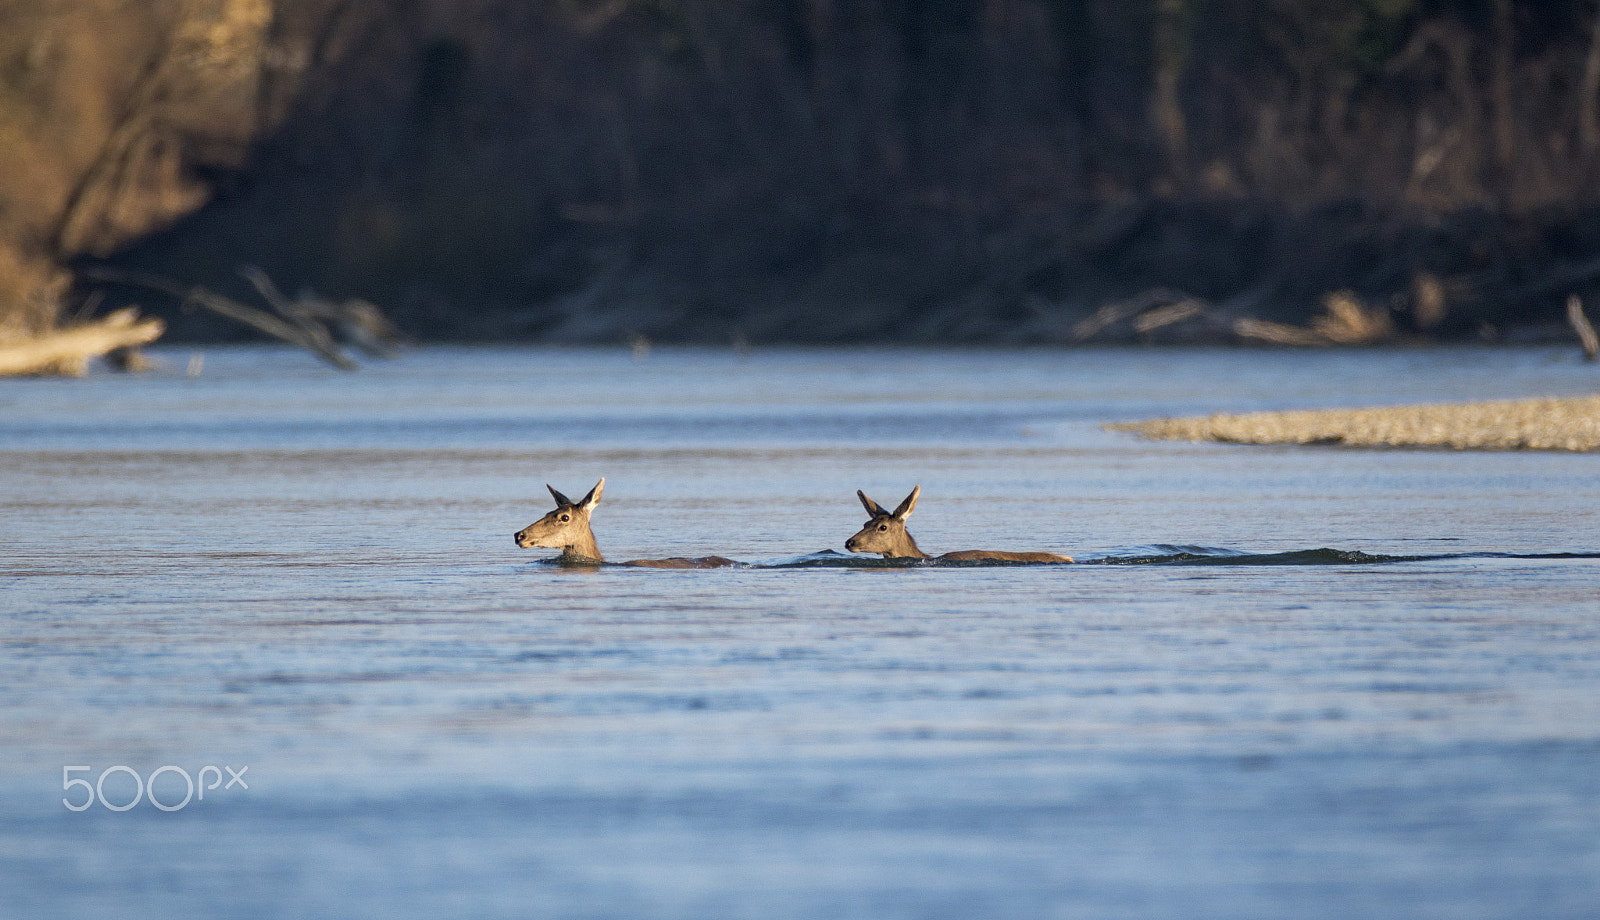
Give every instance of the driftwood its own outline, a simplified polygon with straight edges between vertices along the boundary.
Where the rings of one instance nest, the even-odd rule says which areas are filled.
[[[84,270],[85,276],[94,280],[140,287],[161,292],[180,300],[186,306],[199,306],[248,326],[269,336],[313,352],[340,369],[352,370],[359,366],[342,354],[325,330],[320,330],[320,334],[311,334],[299,325],[238,302],[197,285],[187,286],[159,276],[123,271],[102,267],[91,267]]]
[[[1375,343],[1391,338],[1394,331],[1388,312],[1383,307],[1367,309],[1352,292],[1341,291],[1327,295],[1324,299],[1324,314],[1313,319],[1312,328],[1335,343],[1343,345],[1362,345]]]
[[[386,318],[378,307],[366,300],[354,299],[337,302],[325,299],[308,290],[303,290],[295,301],[287,298],[264,271],[257,267],[246,265],[239,271],[281,316],[313,336],[326,336],[330,334],[339,342],[350,345],[373,357],[393,358],[399,347],[407,342],[407,337]]]
[[[1147,335],[1156,331],[1186,320],[1203,316],[1207,310],[1202,302],[1194,299],[1188,299],[1182,301],[1150,309],[1135,317],[1133,324],[1134,332],[1140,335]]]
[[[1325,347],[1331,345],[1331,341],[1319,333],[1304,327],[1247,317],[1236,320],[1233,326],[1234,333],[1242,339],[1253,340],[1272,344],[1299,347]]]
[[[1251,318],[1240,318],[1233,323],[1233,330],[1240,338],[1296,347],[1317,347],[1367,345],[1389,340],[1394,337],[1394,328],[1386,309],[1364,307],[1353,293],[1342,291],[1328,294],[1323,300],[1324,314],[1314,318],[1310,328]]]
[[[119,351],[127,357],[123,366],[133,369],[137,360],[131,350],[156,340],[164,332],[165,324],[158,318],[140,319],[136,308],[124,308],[95,321],[79,324],[24,340],[0,343],[0,376],[17,375],[46,375],[83,376],[91,359]]]
[[[326,326],[300,311],[295,310],[282,296],[262,270],[251,266],[240,269],[240,274],[252,283],[283,320],[293,327],[304,340],[319,354],[336,354],[343,358],[339,348]]]
[[[1600,338],[1584,313],[1581,299],[1576,295],[1569,295],[1567,302],[1567,319],[1579,338],[1587,361],[1595,361],[1600,358]]]
[[[1127,299],[1108,303],[1072,327],[1071,334],[1074,341],[1083,342],[1098,338],[1104,340],[1149,340],[1157,331],[1170,330],[1182,322],[1194,320],[1199,322],[1175,335],[1178,341],[1214,339],[1220,328],[1210,303],[1183,292],[1165,288],[1152,288]]]
[[[1085,342],[1115,325],[1172,305],[1192,303],[1193,299],[1179,292],[1163,288],[1154,288],[1140,293],[1130,298],[1105,304],[1093,314],[1075,324],[1071,331],[1074,341]]]

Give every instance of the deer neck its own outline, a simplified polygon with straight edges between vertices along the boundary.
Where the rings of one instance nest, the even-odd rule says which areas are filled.
[[[926,559],[931,558],[920,549],[909,531],[904,533],[905,540],[904,544],[898,547],[892,558],[907,558]]]
[[[581,560],[604,561],[591,528],[586,526],[572,544],[568,544],[563,547],[562,559],[570,561]]]

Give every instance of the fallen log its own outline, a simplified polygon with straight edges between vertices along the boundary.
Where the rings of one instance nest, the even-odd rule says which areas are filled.
[[[1272,321],[1246,317],[1237,319],[1233,325],[1233,332],[1241,338],[1294,347],[1326,347],[1333,344],[1330,339],[1318,332],[1302,327]]]
[[[1324,313],[1314,318],[1309,328],[1253,318],[1240,318],[1233,323],[1233,332],[1241,338],[1294,347],[1355,346],[1377,344],[1394,339],[1394,328],[1384,308],[1366,308],[1351,292],[1341,291],[1327,294],[1323,300]]]
[[[244,266],[239,273],[252,284],[274,310],[319,352],[338,353],[338,347],[326,327],[303,311],[299,310],[280,293],[265,272],[253,266]]]
[[[1112,327],[1132,321],[1132,326],[1124,331],[1124,337],[1132,337],[1133,333],[1147,332],[1203,312],[1205,308],[1203,302],[1183,292],[1158,287],[1143,291],[1128,299],[1104,304],[1093,314],[1075,324],[1070,332],[1074,341],[1085,342],[1100,335]],[[1170,308],[1183,308],[1175,313]]]
[[[1199,300],[1190,299],[1150,309],[1135,317],[1133,324],[1134,332],[1140,335],[1147,335],[1158,330],[1186,320],[1204,316],[1205,308]]]
[[[166,328],[159,318],[140,319],[136,308],[126,308],[114,312],[99,320],[72,326],[31,338],[0,343],[0,376],[29,375],[84,376],[90,360],[121,349],[132,349],[156,341]]]
[[[406,338],[387,318],[375,304],[358,299],[335,302],[320,297],[308,290],[303,290],[294,301],[285,296],[267,274],[257,266],[247,265],[240,268],[240,274],[249,281],[278,314],[310,336],[326,342],[329,347],[334,347],[334,342],[352,346],[372,357],[393,358]]]
[[[178,300],[185,306],[196,305],[251,327],[269,336],[312,352],[337,367],[347,370],[357,369],[358,365],[343,355],[325,332],[321,336],[309,334],[301,328],[264,311],[253,308],[197,285],[187,286],[159,276],[121,271],[99,266],[84,269],[84,276],[93,280],[145,288],[164,293]]]

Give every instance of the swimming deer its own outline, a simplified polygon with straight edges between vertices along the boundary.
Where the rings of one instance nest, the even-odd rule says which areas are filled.
[[[600,501],[605,483],[603,477],[581,501],[575,503],[551,486],[546,485],[558,505],[555,509],[514,535],[516,545],[523,548],[541,547],[562,549],[557,561],[563,565],[593,565],[605,562],[596,542],[590,523],[591,514]],[[651,560],[634,560],[619,564],[627,566],[684,569],[693,568],[712,568],[739,564],[732,560],[716,556],[691,558],[679,557]]]
[[[1074,561],[1069,557],[1043,552],[1017,552],[982,550],[953,551],[933,558],[922,552],[906,528],[906,520],[915,508],[920,492],[918,484],[893,512],[888,512],[858,489],[857,495],[871,517],[862,530],[847,540],[844,547],[850,552],[879,553],[885,558],[937,559],[943,561],[994,561],[1048,563],[1069,563]]]

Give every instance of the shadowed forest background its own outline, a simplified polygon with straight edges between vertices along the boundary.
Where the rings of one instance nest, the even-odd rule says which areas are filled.
[[[204,341],[245,337],[248,329],[149,292],[89,281],[84,271],[104,265],[250,298],[240,265],[259,265],[285,290],[370,299],[418,339],[616,342],[632,337],[700,343],[1209,341],[1239,318],[1305,323],[1322,314],[1437,338],[1530,336],[1561,322],[1564,298],[1600,286],[1600,8],[1588,0],[503,0],[0,0],[0,332],[26,335],[131,301],[168,320],[172,337]]]

